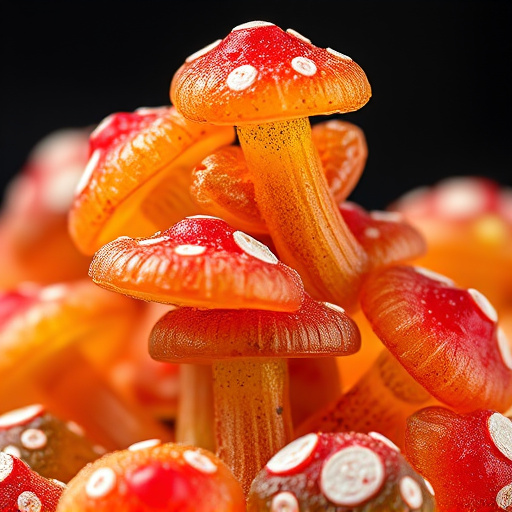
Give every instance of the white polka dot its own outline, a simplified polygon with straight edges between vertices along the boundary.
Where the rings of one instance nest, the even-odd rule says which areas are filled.
[[[132,451],[136,451],[157,446],[161,444],[161,440],[159,439],[149,439],[147,440],[141,441],[133,444],[128,447],[128,450]]]
[[[298,32],[293,29],[289,28],[285,31],[288,33],[296,37],[304,42],[311,44],[311,40],[307,38]]]
[[[397,212],[386,211],[374,210],[369,213],[371,218],[377,221],[389,222],[393,222],[397,223],[403,221],[403,216],[401,213]]]
[[[59,213],[66,214],[72,204],[74,191],[83,171],[83,165],[68,165],[67,168],[44,183],[41,189],[42,196],[41,199],[47,209]]]
[[[325,462],[321,472],[320,485],[323,493],[333,504],[350,507],[359,505],[373,497],[380,489],[384,482],[385,469],[382,461],[378,455],[370,449],[360,446],[350,446],[339,451],[333,455]]]
[[[505,366],[512,370],[512,353],[510,343],[505,333],[501,327],[497,327],[497,337],[498,347]]]
[[[111,468],[106,467],[98,469],[90,476],[85,488],[85,491],[88,497],[93,498],[100,498],[108,494],[115,487],[117,478],[115,472]]]
[[[0,482],[4,481],[11,473],[13,469],[13,460],[12,456],[6,453],[0,452]]]
[[[352,61],[352,58],[331,48],[329,47],[325,49],[327,52],[336,57],[340,58],[344,60]]]
[[[192,215],[194,216],[189,216],[185,218],[188,219],[206,219],[223,220],[221,218],[213,216],[207,215]]]
[[[153,237],[145,239],[138,239],[136,240],[138,245],[141,246],[154,245],[158,244],[167,240],[169,240],[169,237],[165,236],[161,236],[159,237]]]
[[[421,488],[417,482],[413,478],[406,476],[401,479],[399,484],[400,492],[402,498],[407,505],[412,509],[417,509],[421,507],[423,503],[423,496]]]
[[[443,216],[455,218],[461,218],[471,216],[475,216],[485,209],[486,200],[486,196],[480,184],[463,178],[451,178],[442,182],[437,190],[437,194],[435,195],[435,199],[437,210]]]
[[[1,451],[14,457],[21,458],[21,453],[18,447],[17,447],[13,445],[6,445]]]
[[[90,136],[92,138],[97,138],[100,133],[102,132],[110,125],[114,122],[116,118],[116,114],[110,114],[101,121],[92,132]]]
[[[439,282],[449,286],[454,286],[454,281],[443,275],[434,271],[427,269],[423,267],[416,266],[413,267],[416,272],[428,278]]]
[[[510,510],[510,507],[512,507],[512,482],[511,484],[505,485],[498,493],[496,497],[496,502],[499,507],[504,510]]]
[[[314,451],[318,443],[318,435],[313,433],[301,437],[293,441],[287,445],[278,452],[267,462],[266,467],[269,471],[275,474],[281,474],[286,473],[298,467],[308,459]]]
[[[367,238],[372,239],[378,239],[381,235],[381,233],[379,229],[374,227],[369,227],[364,230],[364,234]]]
[[[272,253],[268,247],[252,237],[241,231],[237,231],[233,233],[234,241],[245,253],[267,263],[276,264],[279,262],[278,258]]]
[[[329,308],[337,312],[344,314],[346,313],[344,309],[340,306],[339,305],[328,302],[323,302],[324,305]]]
[[[22,445],[26,448],[30,450],[35,450],[43,448],[46,446],[48,440],[46,434],[42,430],[38,429],[27,429],[22,433],[20,438]]]
[[[241,91],[246,89],[252,85],[255,81],[257,77],[258,73],[257,69],[253,66],[249,65],[242,65],[231,72],[228,76],[226,81],[227,85],[231,90],[236,91]]]
[[[487,318],[493,322],[495,322],[498,320],[498,316],[497,312],[493,306],[487,298],[487,297],[477,290],[471,288],[467,290],[477,305]]]
[[[0,416],[0,428],[9,428],[13,426],[25,424],[31,421],[40,415],[44,412],[44,407],[39,404],[35,404],[8,412]]]
[[[90,180],[99,162],[101,155],[101,150],[96,149],[92,154],[88,161],[84,170],[77,184],[75,191],[75,196],[79,195],[84,191]]]
[[[17,504],[19,512],[37,512],[41,511],[42,507],[42,503],[38,497],[34,492],[26,491],[21,493],[18,497]]]
[[[179,255],[182,256],[194,256],[203,254],[206,250],[206,247],[202,246],[192,245],[181,245],[174,248],[174,252]]]
[[[269,22],[256,20],[256,21],[247,22],[236,26],[232,29],[232,32],[236,31],[266,26],[274,26],[274,24]]]
[[[297,499],[293,493],[286,491],[277,494],[273,497],[271,503],[270,512],[299,512],[299,505]]]
[[[201,49],[188,56],[185,60],[185,62],[189,63],[205,55],[220,44],[221,40],[220,38]]]
[[[68,486],[63,482],[61,481],[56,479],[50,478],[49,480],[55,484],[63,489],[64,489]]]
[[[368,435],[374,439],[379,441],[381,442],[393,450],[399,452],[401,451],[399,447],[389,439],[385,436],[377,432],[369,432]]]
[[[291,64],[292,68],[299,73],[305,76],[311,76],[315,75],[317,71],[317,67],[315,63],[311,60],[307,58],[299,56],[292,59]]]
[[[48,302],[59,300],[66,296],[69,291],[69,289],[66,285],[62,284],[52,285],[46,286],[40,290],[39,295],[38,293],[39,300],[43,301]]]
[[[424,477],[424,483],[427,489],[432,496],[435,496],[435,492],[433,487],[431,483],[427,480]]]
[[[512,421],[503,415],[496,412],[491,415],[488,420],[488,429],[493,442],[497,449],[506,457],[512,461]]]
[[[193,467],[199,471],[205,474],[212,474],[216,472],[218,468],[216,464],[206,456],[194,450],[187,450],[183,453],[183,457],[189,465]]]
[[[83,428],[75,422],[73,421],[69,421],[65,424],[70,431],[79,436],[85,436],[85,432]]]

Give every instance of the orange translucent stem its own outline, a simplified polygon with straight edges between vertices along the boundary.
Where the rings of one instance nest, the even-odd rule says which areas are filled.
[[[281,260],[299,272],[309,293],[318,299],[336,303],[347,309],[355,309],[362,274],[366,267],[366,254],[346,225],[330,193],[317,151],[312,142],[310,122],[307,118],[286,121],[237,127],[239,139],[255,189],[255,197]]]
[[[214,429],[213,386],[212,370],[211,365],[204,365],[182,364],[180,368],[180,395],[176,427],[176,441],[181,443],[200,447],[214,452],[216,448]]]
[[[374,431],[386,436],[399,446],[403,447],[406,423],[406,418],[421,408],[436,403],[429,393],[409,375],[388,350],[384,349],[373,365],[356,384],[352,387],[350,391],[324,409],[315,414],[296,429],[295,438],[310,432],[330,432],[355,431],[366,433]]]
[[[247,495],[252,481],[260,470],[274,454],[292,440],[292,421],[288,395],[289,391],[287,365],[285,360],[256,360],[215,362],[213,366],[214,384],[215,418],[218,456],[226,463],[240,483]]]

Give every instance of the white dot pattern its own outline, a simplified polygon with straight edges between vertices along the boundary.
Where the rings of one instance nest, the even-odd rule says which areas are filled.
[[[42,503],[36,494],[30,491],[26,491],[21,493],[18,497],[17,504],[19,512],[40,512],[42,508]]]
[[[371,218],[377,221],[389,222],[393,222],[397,223],[403,221],[403,216],[401,213],[397,212],[374,210],[369,213]]]
[[[0,428],[9,428],[13,426],[25,424],[29,422],[38,416],[44,411],[44,407],[40,404],[36,404],[11,411],[0,416]]]
[[[388,438],[385,436],[377,432],[372,432],[367,433],[369,436],[376,440],[381,442],[393,450],[397,452],[401,451],[399,447]]]
[[[424,479],[424,482],[427,489],[432,496],[435,496],[435,492],[433,487],[431,483],[428,480]]]
[[[307,38],[298,32],[293,29],[289,28],[285,31],[288,33],[296,37],[304,42],[311,44],[311,40],[308,38]]]
[[[165,236],[161,236],[159,237],[155,237],[144,239],[137,240],[138,245],[141,246],[153,245],[158,244],[165,241],[169,239],[169,238]]]
[[[46,446],[48,440],[46,434],[42,430],[38,429],[27,429],[22,433],[20,437],[21,443],[25,448],[31,450],[35,450],[43,448]]]
[[[511,346],[509,341],[504,331],[498,326],[497,333],[497,341],[499,350],[504,363],[508,368],[512,370],[512,355]]]
[[[297,72],[305,76],[314,76],[317,71],[317,67],[315,63],[311,60],[305,57],[298,56],[292,59],[291,64],[292,68]]]
[[[157,446],[161,444],[161,440],[159,439],[149,439],[147,440],[141,441],[133,444],[128,447],[128,450],[132,451],[136,451]]]
[[[380,238],[381,234],[381,233],[379,229],[375,227],[369,227],[364,230],[364,234],[367,238],[372,239],[376,239]]]
[[[201,49],[188,56],[185,60],[185,62],[189,63],[207,54],[208,53],[220,44],[221,40],[220,38]]]
[[[496,497],[496,502],[499,507],[504,510],[510,510],[510,507],[512,507],[512,483],[500,489]]]
[[[271,503],[270,512],[299,512],[299,505],[297,499],[293,493],[286,491],[278,493],[274,496]]]
[[[249,235],[240,231],[236,231],[233,235],[233,238],[236,244],[247,254],[264,262],[272,264],[277,264],[279,260],[270,250],[269,248]]]
[[[266,26],[274,26],[274,24],[269,22],[257,20],[248,22],[235,26],[232,30],[232,32],[240,30],[243,30],[255,28]]]
[[[315,449],[318,443],[318,438],[317,434],[312,433],[301,437],[291,442],[278,452],[267,462],[266,467],[269,471],[275,474],[279,474],[286,473],[301,465],[304,461],[308,459]]]
[[[114,471],[110,468],[105,467],[98,469],[90,476],[85,488],[87,496],[94,499],[103,497],[113,490],[116,484],[117,477]]]
[[[497,322],[498,318],[497,312],[485,295],[484,295],[476,289],[470,288],[468,292],[484,314],[488,318],[493,322]]]
[[[331,48],[329,47],[325,49],[327,52],[336,57],[343,59],[343,60],[352,61],[352,58]]]
[[[243,65],[236,68],[230,72],[226,80],[226,83],[229,88],[234,91],[241,91],[246,89],[252,85],[255,81],[258,75],[258,71],[254,66],[250,65]]]
[[[79,436],[84,436],[85,434],[84,429],[74,421],[69,421],[65,424],[70,431]]]
[[[21,457],[21,453],[18,447],[17,447],[13,445],[6,445],[1,451],[14,457],[20,458]]]
[[[404,502],[412,509],[417,509],[421,507],[423,503],[423,496],[421,488],[417,482],[412,478],[408,476],[404,476],[400,481],[399,485],[400,493]]]
[[[182,256],[195,256],[203,254],[206,250],[206,247],[202,246],[192,245],[186,244],[188,245],[181,245],[174,248],[174,252],[179,255]]]
[[[431,270],[423,267],[415,266],[414,269],[416,272],[428,278],[439,282],[449,286],[454,286],[454,281],[441,274]]]
[[[500,413],[493,413],[488,420],[488,429],[493,442],[498,450],[508,459],[512,460],[512,421]]]
[[[340,306],[339,305],[328,302],[323,302],[324,305],[329,308],[335,311],[340,313],[345,314],[345,310]]]
[[[216,472],[218,468],[216,464],[206,456],[194,450],[187,450],[183,453],[183,457],[188,464],[204,474],[212,474]]]
[[[350,446],[339,451],[330,457],[324,464],[320,478],[320,486],[325,497],[335,504],[348,507],[359,505],[373,497],[380,489],[384,482],[385,469],[382,461],[378,455],[370,449],[360,446]]]
[[[13,469],[13,460],[12,456],[6,453],[0,452],[0,482],[4,481],[11,473]]]

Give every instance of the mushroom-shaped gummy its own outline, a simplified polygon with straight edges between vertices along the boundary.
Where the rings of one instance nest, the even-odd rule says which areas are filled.
[[[308,291],[314,296],[350,308],[355,306],[361,278],[366,266],[366,255],[344,222],[332,198],[318,153],[313,143],[309,116],[357,110],[369,100],[371,94],[369,84],[363,70],[350,58],[331,49],[321,49],[293,30],[284,31],[273,24],[265,22],[250,22],[234,28],[227,37],[190,56],[173,77],[170,94],[172,102],[183,115],[191,120],[222,125],[236,125],[239,140],[254,184],[256,200],[281,260],[300,272]]]
[[[108,365],[120,351],[121,345],[127,338],[139,311],[139,302],[104,291],[86,279],[41,287],[34,284],[26,284],[0,295],[0,409],[0,413],[35,403],[43,403],[58,416],[75,421],[85,429],[89,437],[107,448],[123,447],[148,436],[167,438],[169,434],[144,409],[123,400],[106,377]]]
[[[56,480],[46,479],[33,470],[24,462],[15,456],[0,451],[0,510],[3,512],[55,512],[64,488],[64,484]]]
[[[301,511],[318,512],[327,510],[359,512],[367,511],[386,512],[411,510],[424,511],[435,511],[435,502],[422,477],[415,472],[393,443],[379,433],[373,432],[368,435],[354,432],[335,433],[310,433],[292,442],[271,458],[253,481],[248,499],[248,512],[267,511],[271,512],[284,511],[297,512]]]
[[[76,246],[86,254],[92,254],[103,245],[121,235],[148,236],[159,229],[164,229],[184,216],[200,212],[190,197],[188,189],[190,184],[192,167],[218,147],[234,142],[234,132],[232,128],[199,124],[186,120],[172,107],[141,108],[132,113],[119,113],[111,115],[101,122],[90,136],[90,158],[78,186],[69,216],[69,229]]]
[[[96,459],[103,454],[103,449],[92,443],[86,436],[82,428],[73,421],[63,421],[47,411],[42,404],[33,404],[23,408],[7,412],[0,416],[0,451],[16,456],[25,462],[41,476],[67,482],[86,464]]]
[[[431,407],[421,410],[410,417],[407,423],[406,438],[406,455],[412,466],[428,480],[434,490],[439,512],[491,512],[512,511],[512,421],[494,410],[478,410],[462,415],[441,407]]]
[[[460,412],[467,412],[480,408],[489,408],[505,412],[512,404],[512,357],[508,340],[499,325],[497,312],[485,296],[475,289],[464,289],[456,287],[452,281],[423,267],[395,266],[378,270],[367,277],[361,295],[361,306],[378,337],[413,377],[438,400]]]
[[[134,512],[245,512],[245,499],[240,485],[222,462],[210,452],[193,446],[169,443],[163,444],[153,439],[135,444],[124,450],[108,454],[82,469],[70,483],[62,496],[57,508],[58,512],[110,512],[115,511]]]

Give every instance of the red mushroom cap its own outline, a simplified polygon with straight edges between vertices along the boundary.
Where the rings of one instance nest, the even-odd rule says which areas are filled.
[[[133,239],[122,237],[106,245],[96,253],[90,268],[90,275],[94,282],[105,288],[138,298],[151,301],[197,307],[238,309],[243,308],[268,309],[278,311],[296,311],[301,305],[303,294],[303,285],[297,273],[279,261],[275,255],[264,245],[243,232],[234,230],[223,220],[211,217],[197,216],[187,218],[165,231],[148,238]]]
[[[219,40],[187,58],[185,63],[174,75],[171,86],[171,101],[187,118],[197,121],[206,121],[216,124],[238,125],[265,121],[274,121],[357,110],[369,100],[371,92],[365,73],[352,59],[331,49],[322,49],[315,46],[306,38],[292,30],[284,31],[272,23],[254,21],[236,26],[224,40]]]
[[[462,412],[484,407],[504,411],[512,404],[512,356],[504,333],[497,324],[497,313],[487,299],[478,290],[457,288],[449,279],[419,267],[395,266],[371,273],[364,283],[361,295],[361,305],[375,332],[381,340],[413,377],[438,399]]]

